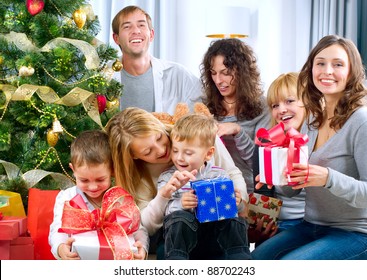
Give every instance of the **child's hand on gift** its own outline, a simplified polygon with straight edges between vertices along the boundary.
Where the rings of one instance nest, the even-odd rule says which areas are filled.
[[[237,208],[240,204],[241,202],[242,204],[243,199],[242,201],[242,197],[240,191],[237,189],[235,189],[234,192],[235,192],[236,204]]]
[[[61,243],[58,248],[58,254],[61,259],[66,260],[80,260],[80,259],[79,255],[75,252],[73,252],[71,251],[72,243],[74,242],[74,238],[68,238],[66,242],[67,243]]]
[[[190,190],[190,191],[183,193],[181,199],[182,208],[186,210],[189,209],[196,208],[198,204],[198,200],[196,195],[194,194],[194,190]]]
[[[197,169],[190,172],[185,170],[182,171],[175,171],[171,178],[170,179],[164,187],[159,190],[159,193],[164,197],[170,199],[172,195],[175,191],[179,189],[191,180],[196,180]]]
[[[242,210],[240,209],[238,212],[238,216],[244,218],[244,219],[248,219],[249,215],[248,217],[249,211],[249,203],[243,200],[242,202],[244,206]]]
[[[236,203],[237,208],[239,213],[242,213],[242,215],[239,215],[243,217],[243,216],[247,216],[247,215],[244,211],[246,210],[244,201],[243,201],[241,193],[237,188],[234,188]]]
[[[138,249],[138,252],[136,253],[134,253],[134,260],[144,260],[146,258],[146,254],[147,254],[144,248],[143,247],[142,243],[140,241],[136,241],[133,245],[134,246]]]

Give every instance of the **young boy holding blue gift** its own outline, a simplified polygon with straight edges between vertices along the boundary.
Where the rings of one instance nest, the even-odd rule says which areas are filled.
[[[241,217],[237,217],[204,223],[200,223],[196,217],[194,210],[198,205],[198,199],[190,185],[189,181],[229,177],[223,169],[212,164],[210,160],[215,150],[214,145],[217,129],[217,125],[214,118],[198,114],[183,116],[175,123],[170,135],[172,143],[171,158],[174,166],[163,172],[158,179],[158,188],[171,193],[171,198],[165,210],[164,228],[165,248],[165,259],[250,259],[247,236],[247,222]],[[236,203],[238,210],[242,210],[243,205],[239,191],[235,189]]]

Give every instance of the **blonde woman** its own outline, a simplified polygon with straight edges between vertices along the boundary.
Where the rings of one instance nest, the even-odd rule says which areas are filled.
[[[267,94],[267,103],[271,117],[271,127],[283,122],[286,131],[293,128],[303,133],[307,133],[307,125],[305,121],[305,109],[302,100],[298,99],[297,92],[297,87],[298,73],[294,72],[279,75],[270,85]],[[289,227],[301,222],[304,216],[305,200],[305,192],[304,190],[299,194],[293,197],[289,197],[283,193],[283,186],[276,186],[269,190],[266,185],[254,192],[276,197],[282,200],[283,202],[278,221],[276,225],[272,222],[263,230],[261,221],[254,227],[250,227],[249,234],[251,241],[256,243],[256,247],[263,241]],[[259,171],[258,154],[258,147],[256,147],[254,154],[254,176],[258,175]]]
[[[150,235],[154,234],[162,227],[165,209],[171,197],[172,190],[168,188],[163,188],[157,193],[157,179],[162,172],[172,166],[171,155],[171,143],[169,135],[171,127],[162,123],[150,113],[142,109],[131,107],[122,111],[111,118],[106,127],[106,130],[108,134],[114,165],[116,183],[120,185],[133,195],[141,211],[142,224],[146,227]],[[234,183],[234,185],[241,193],[242,200],[248,202],[248,196],[244,179],[241,172],[235,165],[231,157],[221,141],[217,137],[215,144],[215,153],[212,160],[214,165],[220,166],[227,172]],[[187,182],[190,178],[182,176],[177,179]]]

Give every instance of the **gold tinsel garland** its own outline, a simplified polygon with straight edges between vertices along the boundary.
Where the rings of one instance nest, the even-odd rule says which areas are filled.
[[[96,69],[100,63],[100,59],[96,50],[94,46],[93,46],[87,42],[80,40],[59,37],[51,40],[45,44],[42,48],[38,48],[28,39],[26,34],[22,33],[17,33],[12,31],[5,35],[0,35],[0,37],[4,37],[7,41],[15,44],[17,48],[25,52],[32,52],[30,51],[39,52],[48,52],[52,49],[59,46],[61,44],[66,42],[74,46],[80,50],[84,55],[86,59],[85,63],[86,69]]]
[[[4,84],[0,84],[0,89],[5,93],[6,101],[6,106],[9,104],[10,100],[15,101],[29,101],[34,94],[37,94],[42,101],[46,103],[62,105],[69,106],[76,106],[82,103],[84,108],[91,119],[97,123],[102,129],[104,129],[101,121],[97,103],[96,94],[92,92],[76,87],[64,96],[60,98],[53,89],[47,86],[40,86],[28,84],[24,84],[17,88],[13,86]],[[3,116],[6,109],[5,106]]]
[[[53,172],[49,172],[44,170],[30,170],[23,174],[20,170],[15,164],[1,160],[0,159],[0,164],[2,164],[5,170],[7,178],[10,180],[20,176],[24,179],[26,183],[28,188],[32,188],[33,187],[44,178],[47,176],[51,176],[54,180],[60,183],[60,188],[65,189],[74,185],[74,181],[68,176],[64,175],[60,173]]]

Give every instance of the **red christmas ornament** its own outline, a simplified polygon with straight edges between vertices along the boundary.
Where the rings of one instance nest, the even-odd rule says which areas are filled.
[[[97,95],[98,110],[101,115],[104,112],[106,108],[106,105],[107,101],[106,96],[102,95]]]
[[[43,0],[26,0],[26,6],[30,14],[33,16],[39,13],[43,10],[45,4]]]

